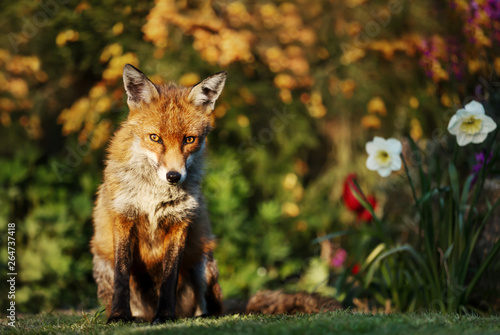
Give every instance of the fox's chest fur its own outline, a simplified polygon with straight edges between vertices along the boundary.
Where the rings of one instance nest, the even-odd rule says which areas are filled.
[[[189,220],[193,216],[194,216],[199,205],[199,199],[183,190],[172,189],[163,185],[157,185],[145,183],[139,184],[133,181],[141,179],[134,175],[125,175],[120,177],[126,182],[123,187],[116,194],[112,202],[115,210],[131,219],[136,219],[143,215],[147,218],[149,229],[151,235],[161,226]]]

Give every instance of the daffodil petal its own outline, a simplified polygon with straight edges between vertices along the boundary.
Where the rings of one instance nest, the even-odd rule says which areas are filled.
[[[455,115],[453,115],[449,122],[447,130],[453,135],[456,135],[459,127],[460,125],[459,119],[456,113]]]
[[[399,155],[402,151],[402,145],[400,141],[396,139],[392,138],[391,138],[387,140],[386,143],[387,150],[395,154]]]
[[[391,163],[391,167],[390,165],[391,170],[396,171],[400,170],[402,163],[401,159],[399,155],[397,156],[395,155],[390,158],[392,158]]]
[[[465,105],[465,110],[472,113],[476,115],[483,115],[485,114],[485,110],[483,105],[480,103],[474,100]]]
[[[378,146],[373,142],[375,141],[369,141],[371,142],[367,142],[365,146],[366,152],[370,155],[374,155],[376,153]]]
[[[496,124],[492,119],[491,117],[484,115],[482,118],[483,124],[482,122],[482,126],[481,133],[488,133],[496,129],[497,125]]]
[[[487,137],[488,133],[479,133],[475,135],[474,135],[471,142],[476,144],[484,142],[484,141]]]
[[[381,177],[385,177],[384,178],[390,175],[392,170],[388,167],[386,168],[382,168],[377,170],[377,171]]]
[[[369,170],[374,171],[375,171],[379,168],[379,164],[377,163],[375,155],[370,155],[367,160],[366,162],[366,166]]]
[[[457,135],[457,142],[459,146],[464,146],[472,142],[473,136],[465,133],[463,132],[458,132]]]
[[[385,145],[385,138],[379,136],[375,136],[373,139],[373,143],[375,143],[375,145],[384,147]]]

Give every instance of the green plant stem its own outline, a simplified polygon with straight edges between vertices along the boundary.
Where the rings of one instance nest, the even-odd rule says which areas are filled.
[[[414,198],[415,205],[419,210],[419,205],[418,200],[413,182],[409,172],[409,168],[408,167],[405,159],[403,154],[400,155],[404,165],[406,174],[412,191],[413,198]]]
[[[458,144],[459,143],[455,142],[453,153],[453,157],[452,161],[455,166],[456,166],[457,159],[458,153]]]
[[[403,154],[400,154],[401,158],[405,168],[405,172],[407,176],[410,186],[415,204],[416,207],[420,214],[420,207],[418,199],[413,181],[410,175],[409,169]],[[420,218],[418,226],[418,249],[421,250],[422,240],[422,222]]]

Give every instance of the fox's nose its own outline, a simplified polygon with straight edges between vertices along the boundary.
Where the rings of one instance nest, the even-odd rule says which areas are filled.
[[[181,174],[179,172],[175,171],[171,171],[167,173],[167,181],[172,184],[175,184],[179,182],[181,178]]]

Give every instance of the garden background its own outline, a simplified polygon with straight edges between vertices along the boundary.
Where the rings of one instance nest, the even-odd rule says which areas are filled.
[[[101,179],[106,144],[113,131],[128,114],[121,75],[126,62],[138,67],[156,83],[172,81],[191,86],[214,72],[228,71],[226,86],[214,112],[215,129],[209,137],[209,156],[204,187],[218,244],[216,251],[224,297],[246,297],[264,287],[319,292],[360,308],[410,310],[427,307],[412,302],[412,285],[405,276],[398,278],[398,290],[391,290],[391,264],[370,274],[368,267],[378,242],[374,240],[372,215],[368,212],[351,212],[345,205],[344,179],[353,172],[383,221],[387,234],[398,246],[416,241],[419,219],[403,169],[384,179],[366,168],[365,143],[375,136],[400,138],[412,174],[427,157],[452,155],[455,139],[445,130],[454,112],[473,99],[482,103],[496,122],[500,109],[500,6],[496,0],[461,1],[357,0],[236,1],[224,0],[201,0],[113,1],[22,0],[0,4],[0,184],[1,280],[5,283],[7,222],[16,222],[17,309],[23,312],[47,311],[57,308],[92,308],[98,306],[89,243],[92,232],[91,213],[96,190]],[[456,169],[466,175],[474,163],[475,145],[460,153]],[[471,306],[490,312],[495,306],[495,294],[479,292]],[[487,267],[491,279],[498,275],[498,258]],[[406,135],[414,141],[419,150],[411,151]],[[337,231],[347,232],[325,239],[320,237]],[[471,265],[466,274],[468,279],[478,267]],[[7,304],[7,294],[0,295],[1,306]],[[364,281],[368,275],[376,278],[371,282]],[[487,236],[498,238],[498,230]]]

